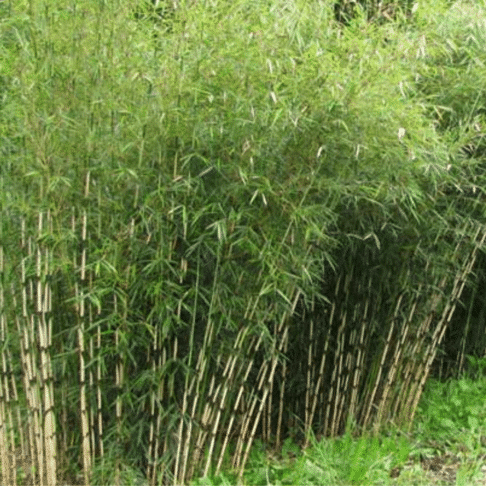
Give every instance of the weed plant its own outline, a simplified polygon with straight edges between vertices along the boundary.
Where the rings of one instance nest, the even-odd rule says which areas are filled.
[[[450,380],[444,383],[432,381],[427,386],[427,393],[419,408],[419,414],[421,418],[420,426],[417,430],[417,437],[424,441],[426,436],[433,439],[431,445],[440,444],[449,450],[479,456],[481,452],[484,453],[486,430],[484,424],[486,409],[484,402],[485,387],[486,385],[484,377],[478,378],[462,378],[458,380]]]

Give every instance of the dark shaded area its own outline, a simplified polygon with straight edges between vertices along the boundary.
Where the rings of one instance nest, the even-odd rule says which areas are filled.
[[[393,21],[399,12],[408,16],[411,12],[413,1],[409,0],[390,0],[386,1],[368,0],[340,0],[334,3],[334,14],[335,20],[345,26],[349,25],[352,20],[358,16],[362,9],[368,21],[379,22]]]
[[[176,18],[176,4],[168,0],[143,0],[137,7],[134,12],[134,19],[154,24],[154,36],[157,37],[157,31],[161,30],[166,33],[171,33],[173,30],[173,25]]]

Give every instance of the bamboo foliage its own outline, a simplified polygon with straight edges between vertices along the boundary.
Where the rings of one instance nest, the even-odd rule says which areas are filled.
[[[155,38],[150,26],[135,19],[127,2],[63,1],[47,8],[33,0],[26,15],[21,2],[8,7],[22,15],[12,20],[13,38],[20,40],[7,59],[12,73],[2,78],[1,116],[6,159],[0,170],[1,204],[0,235],[0,451],[2,484],[15,484],[19,465],[34,485],[53,485],[65,475],[84,484],[187,484],[191,479],[230,470],[241,481],[254,444],[260,439],[277,450],[288,437],[306,447],[312,436],[340,435],[350,423],[376,430],[388,422],[410,423],[427,377],[484,253],[485,224],[482,162],[464,158],[450,141],[471,138],[460,130],[482,124],[476,109],[483,74],[477,61],[467,71],[472,100],[458,106],[454,96],[440,92],[448,115],[429,105],[437,66],[447,54],[434,45],[399,37],[400,29],[377,38],[379,26],[347,35],[331,21],[333,10],[311,2],[232,4],[231,16],[208,15],[197,1],[177,6],[171,31]],[[464,65],[443,68],[450,93],[464,80]],[[455,132],[443,135],[444,123],[447,118]],[[481,51],[462,52],[483,59]],[[461,342],[461,363],[467,345]]]

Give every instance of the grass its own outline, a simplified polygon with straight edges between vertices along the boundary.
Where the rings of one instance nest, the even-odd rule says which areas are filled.
[[[379,434],[355,434],[356,430],[351,424],[343,437],[312,439],[312,445],[305,450],[288,438],[279,454],[267,449],[263,443],[256,444],[244,474],[242,485],[333,485],[338,486],[363,485],[415,485],[442,484],[461,485],[472,484],[485,478],[486,472],[482,467],[486,456],[486,376],[464,377],[441,382],[432,379],[427,384],[411,429],[406,431],[391,426]],[[238,484],[237,475],[227,472],[215,477],[200,478],[190,483],[199,486]],[[485,358],[477,363],[486,364]]]

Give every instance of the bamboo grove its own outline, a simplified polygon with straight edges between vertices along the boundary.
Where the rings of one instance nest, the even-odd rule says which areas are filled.
[[[232,4],[228,22],[192,6],[166,36],[149,36],[126,6],[93,6],[88,2],[60,2],[55,9],[33,0],[2,13],[10,30],[1,49],[16,51],[8,59],[10,71],[4,78],[1,118],[4,162],[1,169],[0,272],[0,451],[2,484],[55,485],[67,478],[80,484],[186,484],[193,478],[231,469],[242,475],[255,441],[260,440],[277,450],[289,436],[305,448],[311,438],[340,435],[349,423],[377,431],[388,423],[410,425],[424,385],[451,330],[462,333],[462,348],[453,355],[462,364],[469,335],[480,336],[485,331],[469,319],[465,328],[454,318],[464,312],[464,295],[474,308],[485,245],[482,115],[477,109],[484,74],[479,63],[465,73],[464,62],[479,53],[470,45],[451,53],[442,47],[443,34],[460,41],[465,34],[453,25],[425,44],[421,35],[407,39],[408,49],[397,55],[390,32],[385,46],[372,26],[362,37],[348,38],[331,21],[332,5],[316,10],[312,3],[280,6]],[[451,94],[459,79],[470,89],[459,104]],[[429,102],[440,62],[440,82],[447,86]],[[270,29],[261,18],[261,11],[275,21]],[[66,24],[74,35],[66,43]],[[25,7],[28,17],[17,15]]]

